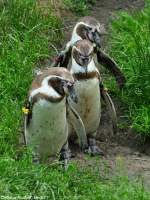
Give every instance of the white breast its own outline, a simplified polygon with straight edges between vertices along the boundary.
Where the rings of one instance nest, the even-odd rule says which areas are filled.
[[[80,66],[72,56],[72,60],[71,71],[70,69],[71,74],[78,73],[85,73],[85,71],[84,67]],[[99,73],[98,69],[96,68],[94,60],[92,59],[90,63],[88,64],[87,69],[88,72],[94,72],[95,71]]]
[[[73,103],[74,108],[79,112],[79,114],[81,117],[85,126],[86,132],[88,134],[89,134],[97,130],[98,127],[100,122],[100,117],[101,109],[100,96],[99,81],[97,78],[93,78],[93,79],[78,81],[75,83],[75,89],[78,96],[78,102],[77,104]]]
[[[52,103],[42,99],[35,103],[32,112],[32,118],[29,125],[26,130],[27,138],[27,143],[33,150],[35,152],[39,154],[44,158],[44,157],[51,156],[55,155],[60,152],[61,149],[67,140],[68,134],[68,127],[66,119],[66,100],[65,98],[60,102]]]

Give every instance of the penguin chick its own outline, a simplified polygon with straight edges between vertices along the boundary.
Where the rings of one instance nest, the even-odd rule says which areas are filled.
[[[33,162],[40,162],[46,161],[48,157],[54,158],[61,150],[61,154],[60,158],[64,160],[65,166],[67,166],[67,160],[69,159],[68,142],[67,143],[68,137],[68,130],[67,109],[68,105],[66,101],[69,97],[75,102],[77,103],[77,97],[74,90],[74,80],[72,76],[67,69],[63,68],[55,67],[57,68],[50,68],[47,70],[43,71],[43,73],[37,76],[32,83],[28,96],[29,113],[25,116],[25,137],[27,146],[31,147],[33,154]],[[85,131],[83,126],[82,132]],[[83,135],[86,133],[82,133]]]
[[[80,40],[73,46],[72,51],[72,62],[70,71],[72,75],[76,81],[74,86],[75,88],[76,93],[78,96],[78,103],[76,104],[75,105],[72,101],[72,105],[79,114],[84,124],[87,136],[89,148],[88,152],[92,155],[103,154],[102,150],[101,149],[97,147],[95,137],[96,139],[97,130],[99,126],[101,114],[101,106],[100,83],[100,75],[98,70],[95,65],[93,58],[94,49],[93,45],[90,41],[86,40]],[[71,129],[70,133],[72,139],[74,137],[71,132],[72,130]]]
[[[73,45],[78,41],[84,39],[86,39],[90,41],[95,45],[94,50],[95,55],[96,53],[98,63],[102,65],[108,69],[112,74],[115,78],[120,88],[122,88],[125,84],[126,81],[124,76],[123,74],[117,65],[115,61],[101,49],[101,37],[106,33],[103,25],[98,22],[95,18],[88,16],[81,18],[80,20],[75,26],[73,30],[72,35],[70,40],[67,44],[65,48],[65,50],[60,53],[60,57],[62,61],[61,60],[60,66],[65,67],[63,66],[68,66],[69,60],[71,56],[71,50]]]

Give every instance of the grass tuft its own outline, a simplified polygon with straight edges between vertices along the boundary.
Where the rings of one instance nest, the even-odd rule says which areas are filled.
[[[113,20],[110,32],[111,37],[110,41],[111,45],[111,53],[118,63],[125,75],[127,80],[126,86],[122,92],[118,94],[122,100],[128,107],[129,112],[128,115],[132,122],[132,127],[134,128],[141,134],[150,136],[150,97],[149,93],[150,89],[150,68],[149,70],[150,62],[150,36],[149,38],[150,32],[150,7],[146,6],[143,10],[135,13],[136,14],[131,15],[125,12],[121,12],[117,18],[118,19]],[[110,86],[114,87],[113,84]]]
[[[89,9],[94,3],[95,5],[96,0],[63,0],[64,4],[65,4],[66,8],[68,8],[72,11],[76,13],[77,15],[81,16],[88,15],[89,13]]]
[[[81,167],[78,167],[76,163],[70,164],[69,169],[65,172],[58,166],[45,166],[41,165],[37,166],[32,165],[30,157],[27,154],[23,159],[17,162],[14,160],[6,157],[1,159],[0,164],[1,175],[0,184],[0,193],[1,197],[7,196],[20,199],[26,196],[34,198],[53,199],[60,199],[65,200],[70,199],[74,200],[78,199],[85,200],[83,199],[92,200],[98,199],[105,200],[127,200],[148,200],[149,195],[146,191],[145,193],[142,183],[130,182],[128,178],[121,176],[117,176],[106,181],[101,177],[101,173],[97,167],[89,167],[85,168]]]

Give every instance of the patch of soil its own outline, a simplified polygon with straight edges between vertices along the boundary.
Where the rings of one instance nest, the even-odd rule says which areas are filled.
[[[105,0],[97,0],[96,5],[92,8],[91,15],[98,19],[100,22],[106,24],[104,25],[108,25],[110,18],[110,16],[111,18],[113,13],[124,10],[131,12],[133,12],[135,10],[140,9],[144,7],[144,1],[142,0],[110,0],[111,1]]]

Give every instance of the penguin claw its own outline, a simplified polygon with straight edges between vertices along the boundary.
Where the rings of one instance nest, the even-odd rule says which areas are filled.
[[[70,150],[65,150],[61,152],[60,157],[60,161],[62,161],[62,165],[65,171],[68,169],[68,161],[69,161],[71,157],[71,153]]]
[[[96,145],[96,141],[95,138],[90,138],[88,139],[89,143],[89,146],[87,150],[87,153],[92,156],[94,156],[99,155],[104,156],[104,152]]]
[[[89,154],[91,156],[98,156],[96,155],[104,156],[104,152],[97,146],[96,145],[94,146],[89,146],[87,150],[86,148],[84,151],[85,154]]]
[[[98,146],[94,145],[93,146],[89,146],[89,150],[88,148],[89,152],[89,154],[92,156],[98,156],[96,155],[104,156],[104,153]]]

